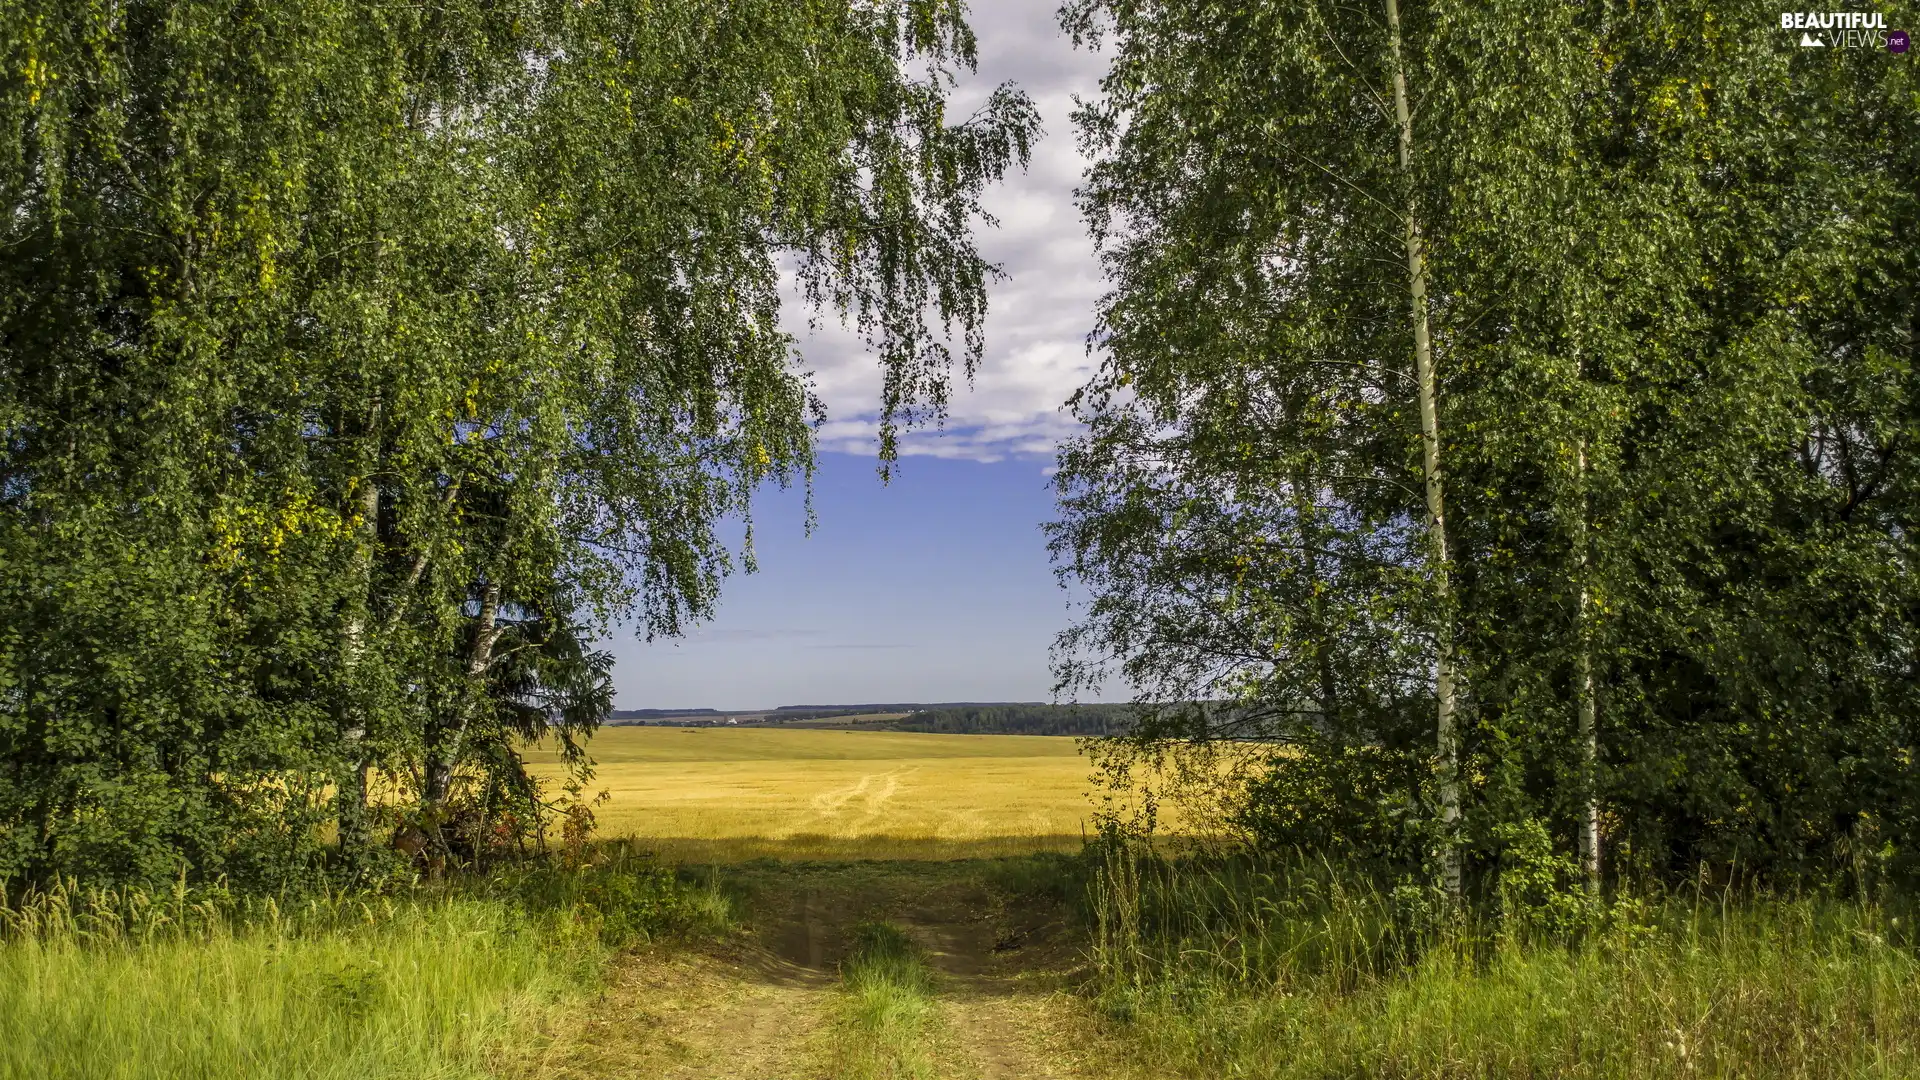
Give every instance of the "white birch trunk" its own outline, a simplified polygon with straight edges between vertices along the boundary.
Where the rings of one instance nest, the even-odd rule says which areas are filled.
[[[1593,670],[1591,632],[1592,602],[1590,593],[1587,525],[1588,503],[1586,496],[1586,449],[1584,440],[1578,444],[1576,457],[1580,494],[1580,505],[1576,525],[1576,572],[1579,576],[1578,589],[1577,723],[1580,758],[1580,779],[1583,810],[1578,836],[1578,856],[1589,890],[1598,892],[1601,882],[1601,843],[1597,781],[1598,754],[1597,717],[1597,697]]]
[[[1451,626],[1453,601],[1450,583],[1435,369],[1429,328],[1426,296],[1427,276],[1413,188],[1413,135],[1397,0],[1386,0],[1393,74],[1394,105],[1399,131],[1399,163],[1406,182],[1405,243],[1423,449],[1423,463],[1432,577],[1441,612],[1436,631],[1436,730],[1442,822],[1445,834],[1440,852],[1443,886],[1456,897],[1461,889],[1461,869],[1455,836],[1460,812],[1457,741],[1455,672]]]
[[[465,672],[469,682],[464,699],[459,704],[452,722],[437,730],[429,750],[426,771],[426,802],[435,807],[444,802],[450,793],[452,771],[457,761],[473,711],[485,693],[484,681],[493,661],[493,649],[500,635],[498,620],[500,588],[491,582],[484,588],[473,642],[471,646]]]
[[[500,635],[498,620],[500,588],[491,582],[484,589],[474,637],[465,669],[468,684],[454,707],[454,714],[450,721],[434,721],[429,728],[425,767],[423,799],[426,823],[433,849],[428,861],[429,878],[437,880],[443,875],[451,850],[446,830],[446,803],[451,793],[452,778],[474,711],[480,707],[486,691],[484,681],[493,661],[493,649]]]
[[[367,710],[359,680],[361,663],[366,649],[381,493],[374,477],[363,478],[355,498],[359,520],[354,569],[357,587],[352,606],[341,628],[341,656],[344,690],[339,724],[347,766],[337,788],[335,801],[341,851],[351,861],[371,844],[367,816],[367,763],[362,749],[367,732]]]

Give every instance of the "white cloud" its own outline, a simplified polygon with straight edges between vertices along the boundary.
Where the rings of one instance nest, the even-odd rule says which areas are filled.
[[[1057,441],[1076,427],[1060,406],[1085,381],[1095,365],[1085,343],[1104,284],[1073,195],[1086,163],[1077,151],[1070,115],[1075,94],[1092,97],[1103,61],[1099,55],[1075,49],[1054,23],[1054,5],[1026,0],[989,0],[972,6],[970,19],[979,39],[980,70],[955,90],[955,111],[964,115],[1002,81],[1014,81],[1034,99],[1046,129],[1027,172],[1012,174],[982,200],[1000,227],[982,229],[977,238],[985,258],[1001,266],[1007,277],[990,285],[985,354],[970,387],[957,381],[945,426],[914,431],[901,441],[901,453],[991,461],[1013,456],[1050,457]],[[789,325],[829,413],[820,435],[822,450],[873,454],[881,378],[877,366],[858,339],[827,313],[810,329],[804,306],[789,302]]]

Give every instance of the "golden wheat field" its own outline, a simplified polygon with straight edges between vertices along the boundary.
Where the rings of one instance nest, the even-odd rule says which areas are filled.
[[[600,837],[632,837],[665,856],[681,859],[730,861],[767,855],[794,858],[945,858],[1078,848],[1091,811],[1089,765],[1071,737],[952,735],[824,729],[620,727],[603,728],[588,747],[597,769],[588,791],[609,794],[596,812]],[[537,773],[558,775],[551,750],[528,753]]]

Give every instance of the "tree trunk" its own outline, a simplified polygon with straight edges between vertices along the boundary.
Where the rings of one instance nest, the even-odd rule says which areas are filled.
[[[1583,631],[1577,665],[1577,676],[1579,683],[1578,721],[1581,762],[1581,782],[1583,810],[1579,831],[1579,859],[1589,890],[1597,893],[1601,884],[1601,843],[1597,789],[1598,740],[1596,726],[1596,702],[1591,653]],[[1589,592],[1583,586],[1579,592],[1582,620],[1584,624],[1589,604]]]
[[[1592,600],[1590,596],[1587,517],[1589,509],[1586,493],[1586,447],[1583,439],[1577,446],[1576,461],[1580,499],[1576,529],[1576,572],[1579,576],[1577,617],[1578,647],[1576,677],[1578,685],[1577,716],[1580,759],[1580,788],[1584,808],[1578,834],[1578,856],[1589,890],[1597,893],[1601,884],[1601,839],[1599,826],[1597,706],[1591,639]]]
[[[433,725],[426,754],[424,799],[430,829],[439,855],[444,857],[449,848],[441,828],[444,806],[450,794],[452,776],[471,717],[485,693],[484,679],[492,663],[492,651],[499,635],[497,624],[500,590],[498,584],[490,583],[483,590],[480,610],[465,671],[468,683],[450,721]]]
[[[369,712],[360,679],[371,606],[372,578],[378,534],[380,490],[372,475],[362,478],[356,498],[359,521],[353,571],[358,587],[342,629],[341,665],[344,685],[338,708],[338,721],[346,766],[337,784],[335,800],[341,854],[350,867],[357,866],[371,847],[367,808],[368,768],[364,748]]]
[[[1309,615],[1314,642],[1314,663],[1319,692],[1320,720],[1326,729],[1336,729],[1340,706],[1337,683],[1332,666],[1333,637],[1327,616],[1324,594],[1318,587],[1320,582],[1318,552],[1320,534],[1315,496],[1316,489],[1310,468],[1303,465],[1296,472],[1292,482],[1295,514],[1300,532],[1302,553],[1307,580],[1315,586],[1309,602]]]
[[[1413,182],[1413,136],[1397,0],[1386,0],[1393,74],[1394,103],[1399,132],[1399,161],[1405,184],[1405,243],[1423,449],[1423,465],[1432,575],[1440,611],[1436,626],[1436,730],[1443,837],[1439,853],[1444,887],[1457,897],[1461,889],[1461,870],[1455,833],[1460,813],[1454,664],[1452,634],[1453,598],[1450,583],[1435,369],[1429,329],[1426,294],[1427,278]]]

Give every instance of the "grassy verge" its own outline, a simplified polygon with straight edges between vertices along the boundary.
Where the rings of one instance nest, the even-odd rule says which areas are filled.
[[[896,926],[881,921],[856,925],[849,953],[841,966],[843,992],[832,1032],[833,1076],[840,1080],[926,1080],[934,1075],[934,1063],[929,1051],[936,1022],[932,974],[920,949]]]
[[[1246,864],[1115,868],[1111,862],[1094,889],[1098,1004],[1142,1076],[1466,1078],[1575,1077],[1907,1077],[1920,1075],[1920,960],[1900,921],[1875,905],[1820,898],[1679,896],[1598,906],[1584,927],[1548,933],[1528,924],[1524,912],[1489,910],[1469,919],[1436,921],[1417,895],[1377,891],[1332,872]]]
[[[317,896],[293,904],[210,893],[153,898],[137,894],[54,892],[0,911],[0,1078],[109,1078],[286,1077],[359,1079],[484,1077],[537,1049],[529,1041],[540,1021],[596,985],[606,958],[626,942],[656,933],[716,926],[726,915],[722,898],[655,870],[631,864],[572,871],[530,866],[437,892],[378,897]]]

